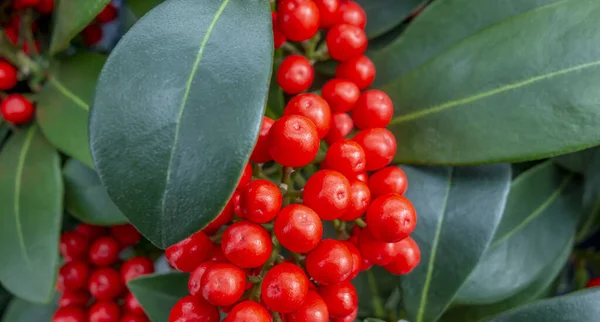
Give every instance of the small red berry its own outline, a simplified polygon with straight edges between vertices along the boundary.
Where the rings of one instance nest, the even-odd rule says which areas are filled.
[[[308,321],[313,322],[329,322],[329,314],[327,306],[320,295],[316,292],[312,290],[309,290],[301,307],[295,311],[291,313],[285,314],[285,322],[304,322]]]
[[[353,262],[352,255],[346,246],[341,241],[330,239],[323,239],[317,247],[307,254],[306,259],[306,269],[310,276],[319,284],[327,285],[339,283],[347,279],[353,271]]]
[[[128,292],[124,298],[124,302],[123,306],[125,311],[136,315],[141,315],[139,316],[145,315],[145,312],[143,308],[139,302],[133,294],[133,293]]]
[[[586,288],[590,288],[600,286],[600,278],[598,277],[597,277],[590,279],[590,281],[586,284]]]
[[[330,315],[336,317],[343,317],[351,314],[358,306],[358,296],[355,287],[349,282],[344,282],[337,284],[319,287],[319,293],[326,304]]]
[[[339,19],[339,13],[338,11],[340,7],[340,0],[313,0],[317,6],[319,10],[320,20],[320,29],[327,29],[337,23]]]
[[[89,24],[81,33],[81,34],[83,38],[83,42],[88,48],[97,44],[102,40],[103,36],[103,32],[102,27],[98,24]]]
[[[239,300],[244,292],[246,276],[243,270],[238,267],[231,264],[223,263],[214,263],[204,274],[201,281],[201,293],[204,299],[208,301],[211,304],[217,306],[228,306],[233,304]]]
[[[274,43],[274,48],[277,49],[281,47],[287,40],[285,35],[281,32],[277,26],[277,12],[272,12],[272,23],[273,27]]]
[[[356,321],[358,314],[358,309],[357,307],[354,311],[354,312],[347,316],[343,317],[335,317],[331,318],[330,322],[352,322]]]
[[[169,264],[178,270],[184,272],[192,272],[201,263],[208,259],[212,246],[212,242],[203,231],[199,231],[191,236],[176,244],[167,248],[165,254]]]
[[[13,88],[17,83],[17,69],[13,65],[9,63],[4,61],[0,61],[0,90],[9,90]]]
[[[360,273],[363,260],[359,250],[356,246],[356,245],[349,241],[342,241],[342,242],[348,249],[352,256],[352,272],[348,278],[347,280],[351,280],[353,279]]]
[[[103,267],[95,270],[91,275],[88,282],[88,289],[93,297],[99,300],[112,300],[118,297],[122,293],[124,286],[122,282],[121,277],[118,271],[109,267]]]
[[[235,305],[231,310],[223,322],[271,322],[272,320],[271,316],[269,312],[265,307],[258,303],[252,301],[246,300]]]
[[[362,55],[366,51],[368,40],[364,30],[358,27],[348,24],[340,24],[334,26],[327,32],[326,41],[329,51],[329,53],[333,59],[343,62]]]
[[[400,195],[390,193],[381,196],[372,201],[367,211],[366,219],[367,227],[374,237],[382,241],[390,243],[397,242],[409,236],[415,229],[417,221],[416,212],[413,206],[408,199]]]
[[[220,262],[224,263],[228,262],[228,261],[223,252],[221,245],[217,244],[213,244],[211,250],[209,254],[209,261],[216,262]]]
[[[240,178],[237,186],[236,189],[237,190],[243,189],[246,185],[250,183],[252,178],[252,165],[248,162],[245,166]]]
[[[316,127],[320,139],[324,138],[329,131],[331,124],[331,111],[327,102],[318,95],[310,93],[300,94],[291,99],[286,106],[284,111],[284,115],[298,115],[303,116],[311,120]]]
[[[93,225],[83,223],[78,225],[77,226],[75,230],[75,231],[80,234],[87,237],[90,240],[94,240],[105,235],[106,233],[106,229],[105,227]]]
[[[116,302],[110,301],[100,301],[95,303],[91,306],[89,310],[88,315],[89,322],[120,322],[120,310],[119,306]]]
[[[373,84],[376,74],[376,68],[372,61],[366,56],[358,56],[340,63],[337,68],[335,73],[335,77],[348,80],[354,83],[360,90],[364,90]]]
[[[371,234],[369,229],[362,229],[359,235],[358,243],[358,247],[363,258],[367,260],[371,263],[377,265],[384,266],[392,262],[392,260],[396,257],[397,253],[394,243],[388,243],[381,241],[377,239]]]
[[[344,23],[353,25],[358,27],[364,29],[366,25],[367,17],[366,13],[362,7],[357,3],[353,1],[345,1],[340,5],[339,12],[339,18],[338,23]]]
[[[322,237],[323,229],[321,220],[317,214],[311,208],[298,204],[293,204],[282,209],[275,219],[273,232],[283,247],[293,252],[300,253],[305,253],[315,248],[318,244]]]
[[[350,183],[343,174],[333,170],[320,170],[310,177],[307,182],[304,189],[303,196],[304,204],[315,211],[322,220],[331,220],[336,219],[344,215],[348,210],[350,203]]]
[[[40,0],[13,0],[13,5],[14,9],[18,10],[22,10],[28,8],[37,6],[39,4]]]
[[[329,81],[322,87],[322,97],[327,101],[333,113],[338,113],[347,112],[353,109],[360,96],[360,91],[357,85],[350,81],[349,80],[336,78]]]
[[[366,171],[373,171],[378,170],[390,164],[396,152],[397,147],[396,144],[396,140],[393,134],[388,130],[384,128],[375,128],[361,131],[357,135],[353,137],[353,141],[357,142],[362,146],[366,156]]]
[[[91,270],[89,265],[82,261],[72,261],[65,264],[60,268],[57,286],[59,290],[70,291],[75,291],[83,289],[86,287]]]
[[[70,231],[62,234],[60,238],[60,244],[59,246],[60,254],[68,261],[75,259],[84,259],[87,254],[89,246],[89,242],[86,237],[74,231]]]
[[[318,152],[320,143],[317,130],[314,124],[306,117],[295,115],[289,115],[278,119],[273,125],[269,134],[269,151],[274,161],[284,166],[291,167],[303,167],[309,164],[316,156]]]
[[[225,257],[233,264],[243,268],[252,268],[262,266],[269,258],[273,247],[270,235],[265,228],[260,225],[247,221],[240,221],[229,226],[223,234],[221,245]]]
[[[421,257],[420,250],[417,244],[411,237],[408,237],[396,243],[393,243],[397,254],[396,255],[392,262],[383,267],[392,274],[401,275],[407,274],[410,272],[419,264]]]
[[[355,177],[356,175],[365,171],[366,163],[366,157],[363,148],[356,142],[348,140],[340,140],[330,146],[326,154],[326,161],[329,169],[335,170],[350,178]]]
[[[319,14],[319,10],[313,1],[309,0],[283,0],[278,4],[277,26],[288,39],[298,42],[308,40],[316,34],[319,28],[319,22],[320,18]]]
[[[15,124],[23,124],[29,122],[33,118],[34,112],[34,105],[27,99],[23,96],[19,94],[10,94],[3,100],[0,106],[0,111],[3,118],[8,122]]]
[[[220,228],[230,222],[233,217],[234,209],[233,200],[230,199],[225,206],[219,215],[211,222],[204,228],[201,230],[208,235],[212,235],[217,232]]]
[[[133,225],[129,224],[125,224],[121,225],[112,226],[110,229],[111,234],[113,238],[114,238],[124,247],[132,246],[138,244],[141,239],[141,235],[138,231]]]
[[[97,266],[108,266],[113,264],[117,262],[119,258],[119,254],[121,249],[121,246],[117,240],[111,237],[102,237],[95,240],[91,245],[89,251],[89,258],[90,262]]]
[[[125,313],[121,318],[119,322],[150,322],[150,320],[144,315],[137,315],[130,313]]]
[[[54,9],[54,0],[40,0],[39,4],[37,5],[35,9],[41,14],[46,15],[51,14]]]
[[[117,9],[112,3],[110,3],[105,7],[104,7],[102,11],[96,16],[96,21],[101,24],[108,23],[116,19],[118,14]]]
[[[393,104],[391,99],[385,92],[378,90],[370,90],[365,92],[361,95],[352,112],[352,116],[355,126],[360,129],[377,128],[382,128],[387,126],[392,119],[393,111]]]
[[[314,70],[312,65],[308,59],[303,56],[297,55],[290,55],[283,60],[277,72],[277,81],[279,85],[285,93],[293,95],[297,94],[309,89],[314,79]]]
[[[233,205],[234,213],[237,216],[241,218],[245,218],[244,217],[241,206],[241,192],[239,191],[235,191],[232,197],[231,201]]]
[[[369,177],[368,184],[370,190],[373,198],[389,193],[404,194],[408,187],[408,180],[403,170],[395,166],[389,166],[374,173]]]
[[[137,256],[128,260],[124,262],[120,269],[121,275],[125,284],[131,280],[139,277],[140,276],[154,273],[154,264],[149,258],[141,256]]]
[[[268,140],[269,132],[274,122],[274,120],[264,115],[263,119],[256,144],[252,153],[250,157],[250,161],[254,163],[263,163],[271,161],[272,159],[269,153]]]
[[[282,195],[278,186],[267,180],[254,180],[241,191],[240,204],[243,216],[246,219],[256,223],[266,223],[272,220],[277,214],[281,208],[282,202]]]
[[[57,310],[52,318],[52,322],[88,322],[88,313],[84,308],[76,306],[70,306],[68,307],[62,307]]]
[[[204,274],[215,262],[211,261],[207,261],[202,263],[192,272],[188,281],[188,290],[191,296],[197,296],[201,297],[202,296],[200,292],[201,290],[201,284],[202,278]]]
[[[58,306],[61,307],[75,306],[84,307],[90,302],[91,298],[90,294],[84,290],[79,290],[75,291],[65,290],[60,297],[58,302]]]
[[[280,313],[290,313],[300,308],[308,292],[308,287],[309,281],[303,270],[295,264],[287,263],[283,263],[275,266],[267,272],[263,280],[261,288],[261,293],[262,299],[267,306],[273,310]]]
[[[337,141],[344,139],[350,132],[354,128],[353,122],[351,118],[348,114],[344,113],[336,113],[332,115],[332,121],[329,133],[325,138],[326,142],[331,145]]]
[[[356,180],[362,181],[362,182],[366,183],[368,182],[368,178],[369,178],[366,172],[361,172],[363,173],[359,173],[356,177]]]
[[[170,311],[169,322],[220,322],[220,317],[218,309],[204,300],[193,296],[186,296],[178,301]]]
[[[351,182],[350,205],[348,211],[341,217],[339,219],[347,221],[352,221],[362,217],[368,208],[371,201],[371,194],[366,184],[357,179]]]

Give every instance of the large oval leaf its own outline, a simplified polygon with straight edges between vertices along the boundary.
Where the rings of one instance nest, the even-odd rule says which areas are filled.
[[[269,2],[261,0],[172,0],[158,6],[143,17],[122,39],[110,56],[102,72],[95,97],[90,124],[92,153],[100,176],[113,200],[141,233],[158,246],[164,248],[190,235],[207,224],[218,215],[232,193],[252,150],[262,119],[271,72],[273,47]]]
[[[118,208],[109,197],[96,172],[75,159],[71,159],[66,162],[63,172],[65,187],[65,207],[70,214],[82,221],[87,223],[99,225],[114,225],[126,223],[127,220]]]
[[[58,153],[44,137],[38,127],[32,126],[25,130],[16,132],[5,145],[0,154],[0,215],[0,257],[0,282],[12,293],[31,302],[44,302],[49,301],[54,291],[58,262],[58,244],[62,215],[63,188]]]
[[[168,321],[170,311],[177,301],[185,296],[190,295],[187,286],[189,275],[177,272],[149,275],[130,281],[128,284],[129,289],[140,303],[151,320],[154,322]]]
[[[600,224],[600,149],[594,149],[594,153],[589,157],[588,166],[585,171],[583,197],[582,216],[577,238],[578,241],[583,241],[597,231]]]
[[[34,322],[51,321],[54,314],[57,309],[56,303],[40,304],[31,303],[19,298],[14,298],[7,307],[7,309],[2,318],[2,322]]]
[[[122,13],[124,24],[126,30],[130,29],[140,18],[152,9],[164,1],[160,0],[128,0],[122,8]]]
[[[461,286],[475,267],[491,241],[504,209],[511,178],[509,164],[502,165],[454,168],[428,167],[404,167],[410,183],[406,196],[413,202],[418,215],[418,222],[413,237],[420,247],[422,261],[414,271],[402,278],[403,301],[410,320],[415,322],[435,321],[449,305]]]
[[[414,12],[421,6],[425,4],[428,0],[404,0],[400,1],[396,0],[354,0],[361,5],[367,14],[367,25],[365,30],[369,38],[374,38],[383,34],[397,26]]]
[[[96,81],[106,59],[103,55],[91,53],[78,53],[78,54],[53,61],[51,66],[50,75],[46,84],[37,97],[38,104],[36,119],[44,134],[53,145],[63,152],[79,160],[89,166],[93,166],[89,145],[88,132],[89,105],[94,94]]]
[[[394,99],[396,111],[390,127],[401,143],[395,159],[400,162],[426,164],[470,164],[533,159],[574,151],[600,143],[600,133],[595,126],[600,118],[597,93],[591,86],[600,80],[600,47],[592,45],[600,40],[600,29],[596,28],[595,14],[600,14],[600,2],[592,0],[567,0],[540,7],[526,3],[515,8],[530,8],[512,16],[505,16],[497,23],[478,31],[437,53],[403,76],[381,85]],[[472,1],[449,0],[428,8],[422,15],[431,15],[437,11],[447,20],[458,21],[461,16],[452,13],[480,8],[483,4],[473,5]],[[513,1],[496,1],[497,5],[485,7],[473,17],[478,19],[482,14],[497,17],[495,6],[513,6]],[[419,17],[406,32],[406,37],[416,29],[436,34],[434,30]],[[397,49],[427,56],[427,52],[405,45]],[[380,67],[389,65],[379,61]],[[558,48],[556,42],[565,45]],[[513,10],[498,10],[503,13]]]
[[[577,181],[572,174],[566,174],[548,161],[524,173],[513,182],[503,217],[494,237],[494,241],[458,294],[455,302],[463,304],[489,304],[509,298],[535,281],[544,269],[552,263],[573,238],[581,207],[581,190]]]
[[[596,148],[592,148],[579,151],[559,156],[553,158],[553,161],[560,166],[570,171],[575,172],[581,174],[585,174],[593,158],[595,153],[600,150],[600,149]]]

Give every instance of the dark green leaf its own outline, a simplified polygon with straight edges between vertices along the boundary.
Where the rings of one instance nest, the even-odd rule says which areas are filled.
[[[285,99],[284,94],[280,86],[278,85],[275,74],[273,74],[270,83],[267,105],[265,114],[269,117],[274,119],[278,119],[283,115],[283,111],[285,107]],[[281,49],[275,51],[273,65],[273,71],[277,71],[283,59],[283,53]]]
[[[10,303],[14,296],[8,292],[5,288],[0,285],[0,316],[3,316],[8,305]]]
[[[50,45],[50,54],[55,54],[68,48],[70,41],[89,24],[93,21],[96,16],[111,0],[61,0],[56,2],[57,4],[54,15],[54,23]]]
[[[539,302],[525,306],[501,315],[489,321],[492,322],[572,322],[597,321],[600,314],[600,307],[598,304],[600,301],[600,289],[591,289]]]
[[[543,270],[551,264],[571,241],[574,237],[575,229],[581,207],[581,190],[573,175],[564,173],[549,161],[531,169],[520,176],[512,183],[504,215],[495,235],[492,244],[474,271],[461,289],[455,301],[461,304],[487,304],[504,300],[516,294],[538,279]]]
[[[96,81],[103,65],[106,60],[105,56],[92,53],[78,53],[78,54],[54,61],[51,67],[50,76],[47,83],[38,96],[38,105],[36,119],[42,130],[50,142],[61,151],[79,160],[89,166],[93,167],[88,139],[88,129],[89,107],[94,93]]]
[[[101,225],[113,225],[126,223],[128,221],[109,197],[96,172],[80,162],[74,159],[70,159],[65,165],[63,172],[65,187],[65,207],[68,212],[80,220],[87,223]]]
[[[253,148],[263,116],[272,65],[273,41],[269,3],[263,0],[171,0],[160,5],[144,16],[121,40],[111,54],[102,72],[95,98],[90,123],[92,154],[100,176],[112,199],[142,234],[158,246],[164,248],[187,237],[210,222],[219,214],[231,195]]]
[[[594,155],[599,149],[595,148],[591,148],[584,150],[580,151],[563,155],[553,158],[553,161],[560,166],[570,171],[575,172],[581,174],[585,173]]]
[[[418,223],[413,237],[421,249],[421,264],[409,274],[402,277],[402,286],[404,303],[409,319],[416,322],[435,321],[450,304],[456,294],[478,263],[491,241],[504,209],[511,178],[509,164],[489,166],[448,168],[444,167],[403,167],[410,183],[406,196],[414,205],[418,215]]]
[[[44,302],[49,301],[54,291],[58,262],[58,244],[62,215],[63,188],[58,153],[46,139],[37,127],[32,126],[25,130],[16,132],[5,145],[0,154],[0,236],[0,282],[12,293],[31,302]]]
[[[42,322],[51,321],[54,314],[57,309],[56,303],[42,304],[35,304],[15,297],[10,303],[2,319],[2,322]]]
[[[164,1],[160,0],[126,0],[125,4],[121,10],[124,17],[124,23],[126,30],[130,29],[140,18],[152,9]]]
[[[361,5],[367,14],[367,20],[366,33],[370,39],[377,37],[392,29],[400,24],[408,17],[420,7],[425,4],[428,0],[404,0],[400,1],[396,0],[354,0]]]
[[[0,148],[1,148],[4,142],[4,141],[9,134],[10,132],[10,128],[8,124],[1,119],[0,120]]]
[[[187,286],[189,275],[177,272],[149,275],[130,281],[128,284],[129,289],[140,303],[149,317],[154,322],[169,321],[169,312],[178,300],[189,294]]]
[[[435,2],[409,26],[402,38],[385,52],[394,49],[396,57],[385,60],[375,56],[379,67],[378,84],[394,99],[396,112],[390,126],[400,143],[396,156],[398,162],[426,164],[470,164],[537,159],[578,150],[600,143],[600,134],[596,126],[600,116],[595,89],[589,87],[600,81],[600,47],[593,45],[600,41],[600,33],[596,26],[595,14],[600,14],[600,2],[592,0],[540,1],[480,1],[450,0]],[[451,30],[455,32],[474,19],[488,22],[485,29],[470,27],[449,38],[459,42],[449,43],[445,40],[433,46],[437,51],[429,47],[431,36],[419,40],[425,43],[413,46],[415,36],[430,33],[439,39]],[[438,32],[443,24],[429,23],[434,17],[457,24],[444,31]],[[404,58],[405,74],[391,67]],[[418,64],[398,52],[418,54]],[[380,83],[387,75],[394,75],[388,82]],[[464,14],[472,14],[470,19],[461,20]]]
[[[382,267],[373,266],[371,270],[362,272],[352,281],[359,297],[359,316],[372,316],[379,310],[384,310],[386,298],[387,300],[399,286],[399,278],[383,269]],[[394,309],[394,310],[398,309],[398,305],[392,309]]]
[[[578,241],[582,241],[597,231],[600,224],[600,150],[596,149],[594,154],[589,157],[589,166],[585,172],[584,183],[582,216],[577,238]]]

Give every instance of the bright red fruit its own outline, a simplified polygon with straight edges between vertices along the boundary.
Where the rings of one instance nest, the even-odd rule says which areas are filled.
[[[148,318],[144,315],[137,315],[130,313],[125,313],[121,318],[119,322],[150,322]]]
[[[365,171],[366,163],[366,157],[363,148],[356,142],[348,140],[340,140],[330,146],[326,154],[326,161],[329,169],[335,170],[341,173],[348,178],[352,178],[358,174]]]
[[[211,261],[207,261],[202,263],[192,272],[188,281],[188,290],[191,296],[196,296],[201,297],[200,291],[201,289],[201,281],[204,274],[215,262]]]
[[[300,253],[305,253],[317,246],[322,237],[323,229],[321,220],[317,214],[310,208],[299,204],[294,204],[283,208],[277,216],[274,223],[274,234],[282,245],[287,249],[293,252]]]
[[[274,161],[284,166],[291,167],[302,167],[308,165],[316,156],[318,152],[320,143],[318,133],[314,124],[306,117],[295,115],[289,115],[278,119],[273,125],[269,134],[269,151]]]
[[[349,207],[350,203],[350,183],[343,174],[333,170],[320,170],[310,177],[307,182],[304,189],[303,196],[304,204],[315,211],[322,220],[331,220],[336,219],[345,214]]]
[[[231,264],[223,263],[214,263],[204,274],[201,281],[201,295],[211,304],[217,306],[228,306],[233,304],[240,299],[244,292],[246,276],[243,270],[238,267]]]
[[[285,314],[285,321],[288,322],[329,322],[329,314],[327,306],[319,294],[313,290],[309,290],[301,307],[295,311],[291,313]]]
[[[139,302],[132,293],[128,292],[125,297],[123,307],[126,312],[129,312],[136,315],[145,315],[144,309],[143,308]]]
[[[267,180],[261,180],[252,181],[241,191],[240,204],[243,216],[246,219],[256,223],[265,223],[271,221],[277,214],[281,208],[282,202],[282,195],[278,186]]]
[[[322,87],[322,96],[327,102],[334,113],[338,113],[347,112],[353,109],[360,96],[360,91],[356,84],[348,80],[336,78],[329,81]]]
[[[586,288],[589,288],[596,287],[600,286],[600,278],[598,277],[597,277],[590,279],[590,281],[586,284]]]
[[[0,61],[0,90],[9,90],[13,88],[17,83],[17,69],[13,65],[9,63],[4,61]]]
[[[89,265],[82,261],[72,261],[65,264],[60,268],[59,273],[58,279],[57,286],[59,290],[70,291],[75,291],[83,289],[86,287],[89,275],[91,270]]]
[[[29,122],[33,118],[34,112],[34,107],[32,103],[27,99],[23,96],[19,94],[10,94],[4,99],[0,105],[0,112],[3,118],[8,122],[15,124],[23,124]]]
[[[269,258],[273,247],[270,235],[265,228],[260,225],[247,221],[240,221],[229,226],[223,233],[221,245],[225,257],[232,263],[243,268],[252,268],[262,266]]]
[[[349,276],[347,280],[349,281],[353,279],[360,273],[363,260],[362,255],[361,255],[359,250],[355,244],[350,241],[346,240],[341,242],[346,246],[352,257],[352,272]]]
[[[250,161],[254,163],[264,163],[272,160],[272,159],[269,153],[268,140],[269,131],[273,124],[274,120],[264,115],[263,119],[256,144],[252,153],[250,157]]]
[[[363,29],[365,28],[367,21],[367,17],[366,13],[362,7],[357,3],[353,1],[343,1],[339,8],[338,19],[338,23],[344,23],[353,25]]]
[[[377,128],[382,128],[387,126],[392,119],[393,111],[393,103],[390,97],[385,92],[378,90],[370,90],[362,93],[353,110],[352,111],[352,116],[355,126],[360,129]]]
[[[265,307],[260,304],[256,302],[246,300],[235,305],[231,310],[223,322],[272,322],[271,316],[269,312]]]
[[[274,43],[274,48],[277,49],[281,47],[287,41],[286,37],[279,29],[277,25],[277,12],[272,12],[272,23],[273,27]]]
[[[326,41],[329,51],[330,56],[334,59],[343,62],[362,55],[366,51],[368,40],[364,30],[358,27],[348,24],[340,24],[334,26],[327,32]]]
[[[40,1],[41,0],[13,0],[13,7],[17,10],[22,10],[30,7],[34,7],[38,5]]]
[[[96,17],[96,21],[99,23],[107,23],[112,21],[116,19],[117,15],[117,8],[111,3],[109,3]]]
[[[353,322],[357,319],[358,313],[358,309],[357,307],[354,311],[354,312],[347,316],[343,317],[335,317],[331,318],[330,322]]]
[[[342,283],[326,286],[321,286],[319,289],[319,293],[326,304],[330,315],[336,317],[343,317],[351,314],[358,306],[358,296],[355,287],[349,282],[342,282]]]
[[[325,138],[325,141],[330,145],[337,141],[344,139],[353,128],[354,127],[353,122],[350,116],[346,113],[336,113],[332,115],[332,121],[329,133]]]
[[[212,242],[203,231],[199,231],[191,236],[176,244],[167,248],[165,252],[166,257],[171,266],[172,266],[178,270],[185,272],[191,272],[201,263],[208,259],[212,246]]]
[[[54,8],[54,0],[40,0],[39,4],[37,5],[35,9],[41,14],[47,15],[52,13],[52,12]]]
[[[319,16],[319,10],[313,1],[309,0],[283,0],[278,4],[277,25],[278,29],[282,31],[285,36],[289,39],[296,42],[307,40],[314,36],[317,32],[319,28],[320,17]]]
[[[382,168],[388,165],[392,160],[396,152],[397,147],[396,144],[396,140],[393,134],[385,128],[376,128],[372,129],[363,130],[353,137],[353,141],[358,143],[362,146],[366,156],[366,171],[374,171]]]
[[[63,307],[58,309],[55,313],[53,317],[52,322],[88,322],[88,316],[87,312],[84,308],[76,306],[71,306],[69,307]]]
[[[308,89],[311,85],[314,79],[314,70],[312,65],[308,59],[300,55],[290,55],[283,60],[277,72],[277,82],[284,92],[292,95],[300,93]]]
[[[149,258],[141,256],[137,256],[128,260],[124,262],[120,269],[121,275],[125,284],[131,280],[143,275],[152,274],[154,271],[154,264]]]
[[[75,231],[80,234],[87,237],[90,240],[94,240],[105,235],[106,233],[106,228],[101,226],[91,225],[83,223],[78,225],[77,226],[75,230]]]
[[[300,308],[308,292],[308,287],[309,281],[303,270],[294,264],[288,263],[283,263],[275,266],[267,272],[263,280],[261,288],[261,293],[262,299],[267,306],[273,310],[280,313],[290,313]]]
[[[97,44],[102,40],[103,36],[103,32],[102,27],[98,24],[89,24],[81,33],[83,40],[84,44],[89,47],[93,46]]]
[[[243,189],[247,184],[249,184],[252,178],[252,165],[249,163],[247,163],[242,173],[237,186],[236,189],[237,190]]]
[[[228,262],[228,261],[223,252],[221,245],[217,244],[213,244],[211,248],[211,250],[209,254],[209,261],[216,262]]]
[[[95,270],[91,275],[88,282],[88,289],[93,297],[94,297],[98,300],[111,300],[117,298],[122,292],[124,288],[119,271],[109,267],[103,267]]]
[[[211,222],[204,228],[201,230],[208,235],[212,235],[218,231],[222,226],[230,222],[233,217],[234,209],[233,198],[228,201],[221,213]]]
[[[298,115],[303,116],[311,120],[316,127],[320,139],[324,138],[329,131],[331,124],[331,111],[327,102],[321,97],[315,94],[309,93],[304,94],[300,94],[291,99],[286,106],[284,111],[284,115]]]
[[[394,243],[387,243],[379,240],[372,236],[369,230],[365,228],[361,230],[358,241],[358,247],[363,258],[373,264],[384,266],[392,262],[392,260],[396,257],[397,253]]]
[[[119,258],[119,254],[121,249],[121,246],[117,240],[111,237],[102,237],[95,240],[91,245],[89,251],[89,258],[90,262],[97,266],[108,266],[113,264],[117,262]]]
[[[361,217],[366,211],[371,201],[371,194],[366,184],[357,179],[351,182],[350,205],[348,211],[341,217],[339,219],[347,221],[352,221],[357,219]]]
[[[58,306],[60,307],[77,306],[84,307],[90,302],[91,298],[90,294],[86,290],[81,290],[75,291],[65,290],[59,299]]]
[[[202,299],[191,296],[186,296],[178,301],[170,311],[169,322],[220,322],[220,317],[219,312],[217,308]]]
[[[367,227],[374,237],[382,241],[390,243],[399,241],[409,236],[414,231],[417,221],[416,212],[410,201],[401,195],[390,193],[381,196],[373,200],[368,209],[366,217]]]
[[[417,244],[411,237],[408,237],[403,240],[393,244],[397,254],[394,259],[388,265],[384,266],[385,269],[393,274],[400,275],[407,274],[413,270],[419,263],[421,258],[420,250]]]
[[[408,187],[408,180],[403,170],[395,166],[389,166],[374,173],[369,177],[368,184],[370,190],[373,198],[389,193],[404,194]]]
[[[358,56],[340,63],[337,68],[335,73],[335,77],[348,80],[354,83],[361,90],[368,88],[373,82],[376,75],[376,68],[372,61],[366,56]]]
[[[327,29],[337,23],[339,19],[338,20],[339,15],[338,11],[340,7],[340,0],[313,0],[317,6],[319,10],[320,20],[320,29]]]
[[[88,251],[89,245],[88,239],[84,236],[74,231],[69,231],[62,234],[60,238],[60,243],[59,247],[60,253],[67,261],[74,259],[82,259],[86,257]]]
[[[330,239],[323,239],[317,247],[307,254],[306,259],[306,269],[310,276],[319,284],[327,285],[339,283],[346,280],[352,274],[353,268],[353,262],[352,255],[348,249],[341,241]]]
[[[120,318],[120,310],[119,306],[116,302],[110,301],[100,301],[93,304],[90,308],[88,314],[88,318],[89,322],[119,322]]]
[[[125,224],[121,225],[117,225],[110,228],[111,236],[114,238],[124,247],[132,246],[138,244],[141,239],[141,235],[133,225],[129,224]]]

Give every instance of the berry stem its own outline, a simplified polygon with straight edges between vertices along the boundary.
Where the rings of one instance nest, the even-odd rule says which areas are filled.
[[[379,294],[378,289],[374,275],[371,269],[366,272],[367,276],[368,282],[372,297],[372,301],[374,312],[375,317],[380,318],[385,318],[385,312],[382,300]]]
[[[263,164],[255,164],[253,168],[253,176],[260,179],[268,180],[270,181],[269,177],[266,175],[265,174],[263,170]]]
[[[280,187],[284,191],[283,206],[287,206],[291,203],[292,197],[290,193],[293,189],[291,181],[291,176],[294,171],[294,169],[290,167],[284,167],[283,170],[281,182]]]
[[[359,218],[355,220],[355,224],[361,228],[363,228],[367,227],[367,225],[365,221],[361,218]]]
[[[32,73],[36,75],[44,75],[44,70],[34,61],[27,55],[22,51],[19,50],[10,43],[4,33],[0,33],[0,56],[1,56],[17,67],[26,74]]]
[[[314,63],[317,59],[316,54],[315,56],[317,45],[321,38],[321,35],[322,34],[318,33],[309,40],[302,43],[303,48],[304,47],[305,51],[305,55],[314,65]]]
[[[261,289],[262,285],[262,281],[269,270],[275,263],[279,256],[281,250],[281,246],[279,242],[274,235],[272,238],[273,245],[273,249],[271,254],[269,258],[262,268],[259,276],[260,282],[255,284],[252,289],[249,297],[251,301],[252,300],[260,303]]]
[[[283,44],[281,48],[287,53],[290,54],[302,55],[302,52],[297,48],[293,45],[287,42]]]
[[[281,322],[283,321],[279,313],[274,311],[272,312],[273,320],[275,322]]]

